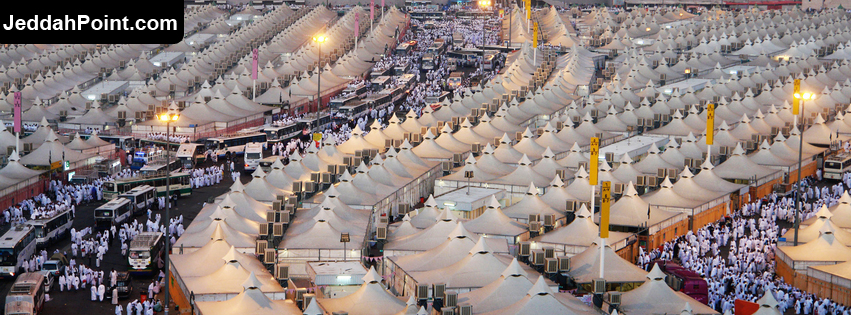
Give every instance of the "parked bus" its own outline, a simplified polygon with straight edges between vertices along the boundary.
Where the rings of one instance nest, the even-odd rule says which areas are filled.
[[[433,70],[439,62],[439,61],[435,54],[431,53],[427,53],[423,56],[421,66],[422,71],[423,70]]]
[[[338,110],[339,113],[356,120],[357,119],[367,114],[368,104],[364,102],[360,102],[354,104],[341,107]]]
[[[111,143],[115,144],[116,149],[120,149],[126,151],[124,152],[129,152],[137,147],[137,140],[132,136],[110,135],[100,135],[99,133],[98,137],[102,139]]]
[[[6,297],[4,310],[4,314],[10,315],[39,314],[43,308],[45,300],[45,276],[39,273],[24,273],[17,278],[11,288]]]
[[[37,242],[36,244],[37,248],[44,248],[66,234],[71,228],[73,221],[70,209],[65,210],[57,213],[50,217],[37,218],[37,219],[27,222],[33,225]]]
[[[244,172],[252,172],[256,170],[258,166],[259,162],[263,157],[263,145],[259,143],[250,143],[245,145],[244,162]]]
[[[409,43],[405,42],[403,42],[396,47],[395,52],[397,54],[403,55],[407,55],[412,49],[412,47]]]
[[[181,162],[182,167],[186,169],[192,169],[196,165],[202,163],[205,159],[205,152],[203,144],[191,143],[185,143],[180,145],[176,155],[177,159]]]
[[[29,259],[34,253],[37,245],[34,228],[29,224],[24,225],[16,225],[4,234],[0,240],[0,277],[14,277],[21,268],[22,262]]]
[[[453,90],[461,86],[462,85],[463,77],[463,72],[452,72],[447,80],[447,87],[449,90]]]
[[[851,154],[845,153],[839,153],[826,157],[824,165],[824,177],[830,179],[842,179],[842,174],[846,172],[851,171]]]
[[[113,225],[117,226],[125,222],[134,215],[133,204],[128,198],[117,198],[107,202],[94,210],[95,230],[107,230]]]
[[[465,39],[462,33],[457,32],[452,35],[453,41],[453,46],[456,47],[463,47],[465,43]]]
[[[103,196],[108,200],[115,199],[118,195],[131,190],[136,187],[144,185],[149,185],[157,188],[157,196],[165,196],[165,185],[166,177],[164,174],[160,176],[138,177],[118,179],[106,182],[103,187]],[[173,172],[170,179],[171,194],[175,194],[179,196],[191,195],[190,173],[186,172]]]
[[[297,125],[304,135],[305,129],[309,133],[313,130],[321,131],[325,129],[329,128],[333,120],[330,114],[323,113],[317,118],[313,115],[308,115],[302,118],[297,121]]]
[[[442,54],[446,52],[446,46],[444,40],[441,38],[437,38],[439,39],[435,39],[433,43],[428,47],[427,52],[430,53],[437,55]]]
[[[134,215],[139,215],[154,205],[156,201],[157,190],[155,187],[148,185],[140,185],[117,196],[120,198],[124,198],[129,200],[131,204],[131,208],[134,212]]]
[[[267,143],[271,144],[280,142],[288,140],[299,135],[300,135],[301,131],[296,124],[292,124],[285,126],[270,126],[263,129],[266,134]]]
[[[331,108],[335,108],[337,109],[341,108],[345,106],[351,105],[358,102],[359,101],[359,97],[358,96],[353,94],[353,95],[346,96],[342,96],[331,100],[330,103]]]
[[[667,275],[666,282],[673,290],[680,291],[702,303],[709,304],[708,285],[706,280],[696,273],[679,265],[675,262],[662,260],[656,260],[651,263],[659,264],[660,269]]]
[[[138,147],[149,147],[154,146],[162,148],[166,148],[166,145],[170,146],[170,151],[174,151],[178,149],[181,143],[175,142],[169,142],[162,140],[145,139],[141,139],[140,138]]]
[[[410,61],[404,60],[406,61],[399,61],[400,63],[395,66],[394,69],[394,75],[402,75],[407,73],[412,69],[412,65]]]
[[[141,232],[130,241],[128,262],[130,266],[129,272],[132,274],[153,274],[155,270],[160,269],[158,265],[165,249],[165,239],[162,233],[158,232]]]
[[[138,170],[149,163],[156,163],[161,161],[165,162],[165,151],[160,149],[154,148],[148,148],[135,151],[130,168],[134,170]]]
[[[206,149],[219,157],[228,157],[242,155],[246,144],[255,142],[266,143],[266,133],[260,132],[251,132],[249,133],[238,134],[234,135],[221,137],[217,137],[202,139]]]
[[[155,163],[150,163],[146,165],[139,169],[139,175],[143,177],[158,176],[165,176],[166,172],[166,164],[164,159],[163,161]],[[168,169],[173,172],[181,169],[182,165],[182,161],[179,160],[172,155],[172,159],[168,162],[170,163]],[[174,155],[174,153],[171,154]]]

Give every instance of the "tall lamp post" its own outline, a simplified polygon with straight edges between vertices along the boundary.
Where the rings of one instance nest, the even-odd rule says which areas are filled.
[[[321,45],[327,40],[327,36],[323,35],[318,35],[313,37],[313,41],[317,43],[318,49],[318,73],[317,77],[318,81],[317,92],[317,108],[315,116],[316,120],[316,126],[318,127],[319,110],[321,109],[321,82],[322,64],[322,60]],[[315,128],[313,131],[316,132]]]
[[[482,58],[480,64],[481,77],[480,82],[480,87],[484,90],[484,81],[485,77],[484,72],[485,52],[486,38],[486,33],[485,26],[487,23],[487,18],[486,16],[482,24]],[[479,0],[478,3],[483,12],[488,9],[491,5],[491,0]]]
[[[170,222],[170,177],[171,171],[169,167],[170,161],[170,141],[170,123],[178,120],[180,116],[176,105],[173,102],[167,111],[158,116],[159,120],[166,123],[167,130],[166,135],[166,198],[165,219],[168,225]],[[165,282],[166,280],[165,291],[164,314],[168,315],[170,302],[169,289],[170,278],[169,257],[172,245],[170,242],[170,233],[166,233],[167,250],[165,252]],[[168,231],[168,227],[167,225],[166,231]]]
[[[803,92],[805,93],[795,92],[794,97],[796,105],[799,105],[800,119],[799,118],[800,126],[799,130],[800,132],[799,138],[798,161],[797,196],[795,200],[796,206],[795,212],[794,233],[794,246],[798,246],[798,236],[800,221],[800,215],[802,203],[803,188],[801,184],[802,151],[803,143],[804,119],[804,101],[814,100],[816,96],[816,93]]]

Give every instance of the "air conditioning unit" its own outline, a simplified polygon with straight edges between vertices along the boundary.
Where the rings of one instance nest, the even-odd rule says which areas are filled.
[[[282,237],[284,233],[284,225],[281,223],[276,223],[274,224],[273,225],[273,231],[272,235],[275,237]]]
[[[566,211],[569,212],[575,212],[576,210],[576,202],[571,200],[567,200],[566,203]]]
[[[609,299],[608,300],[608,301],[610,305],[616,306],[621,304],[621,300],[622,294],[621,292],[612,292],[608,294]]]
[[[646,178],[646,186],[655,187],[657,187],[660,181],[661,182],[663,180],[656,177],[648,176]]]
[[[298,288],[300,289],[296,289],[296,296],[295,298],[296,302],[303,302],[304,300],[304,295],[307,294],[307,289],[305,288]],[[305,303],[304,307],[308,306]]]
[[[266,249],[268,245],[268,242],[265,240],[256,240],[255,254],[258,255],[264,254]]]
[[[519,256],[524,257],[530,256],[531,252],[531,243],[526,241],[519,243]]]
[[[552,246],[546,246],[548,247],[544,247],[543,249],[545,256],[543,257],[548,258],[555,258],[555,254],[554,249]]]
[[[532,221],[534,222],[529,222],[529,230],[530,232],[534,231],[535,232],[540,231],[541,227],[541,226],[540,222],[536,221]]]
[[[276,253],[275,249],[270,248],[266,248],[268,249],[265,249],[264,258],[264,264],[270,265],[275,263],[276,261]]]
[[[529,214],[528,217],[528,221],[531,222],[535,222],[540,221],[540,215],[538,214]]]
[[[545,258],[545,262],[544,267],[545,273],[551,274],[558,273],[559,271],[559,263],[558,259],[554,258]]]
[[[612,152],[608,152],[606,153],[605,154],[605,159],[610,162],[614,161],[614,153]]]
[[[453,308],[457,306],[457,301],[458,293],[454,291],[446,291],[445,294],[444,303],[443,307],[449,307]]]
[[[285,280],[289,279],[289,266],[287,265],[277,265],[275,269],[275,278],[278,280]]]
[[[417,284],[416,295],[417,299],[422,300],[427,300],[429,296],[429,286],[425,284]]]
[[[570,258],[565,256],[560,256],[559,258],[558,256],[559,264],[559,272],[569,272],[571,268],[570,263]]]
[[[258,233],[261,237],[263,236],[267,236],[269,233],[269,224],[267,223],[263,223],[259,224],[259,233]]]
[[[387,238],[387,228],[385,227],[377,227],[376,234],[376,239],[381,240],[386,240]]]
[[[618,195],[623,194],[623,192],[624,184],[620,183],[615,183],[613,186],[613,193]]]
[[[455,315],[455,310],[450,308],[442,308],[441,311],[441,315]]]
[[[543,266],[545,262],[545,254],[543,250],[538,249],[536,250],[532,250],[531,260],[533,265],[539,266]]]
[[[280,211],[280,217],[279,215],[280,222],[278,222],[285,225],[290,223],[291,213],[292,213],[290,210]],[[291,205],[287,205],[288,207],[292,207]]]
[[[309,193],[316,191],[316,186],[317,186],[315,182],[305,182],[303,188],[304,192]]]
[[[33,144],[31,143],[23,143],[23,149],[24,153],[29,153],[33,151]]]
[[[676,177],[678,173],[678,169],[672,168],[668,169],[667,170],[667,176],[670,178],[676,178]]]
[[[542,224],[546,227],[553,227],[555,223],[556,219],[555,218],[555,214],[549,214],[544,216],[544,224]]]
[[[275,200],[274,202],[273,200],[272,210],[275,211],[280,211],[281,209],[281,201],[279,200]],[[279,222],[277,221],[269,221],[269,215],[267,211],[267,222]]]
[[[592,279],[592,293],[597,294],[601,294],[606,292],[606,280],[601,278],[594,278],[596,279]]]
[[[472,315],[473,313],[472,309],[472,305],[466,304],[464,305],[459,305],[458,308],[458,315]]]
[[[724,146],[721,146],[719,149],[720,154],[723,155],[727,155],[729,151],[728,152],[728,147]]]
[[[636,181],[636,186],[646,186],[646,184],[645,179],[648,177],[644,176],[637,176]],[[650,178],[654,178],[656,177],[652,177]]]
[[[446,284],[444,283],[438,283],[433,285],[433,292],[432,290],[433,295],[432,295],[435,299],[439,299],[443,298],[445,294]]]

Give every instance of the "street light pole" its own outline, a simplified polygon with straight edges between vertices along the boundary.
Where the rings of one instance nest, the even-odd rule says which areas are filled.
[[[315,132],[318,127],[319,123],[318,121],[319,117],[319,111],[321,108],[321,81],[322,65],[322,61],[321,44],[327,40],[327,37],[324,35],[318,35],[312,39],[317,43],[318,51],[318,57],[317,86],[317,106],[315,114],[315,125],[313,131]]]
[[[169,311],[170,298],[169,291],[170,278],[169,257],[172,245],[170,239],[171,237],[169,227],[170,229],[170,172],[171,174],[170,165],[170,122],[179,120],[179,115],[176,106],[173,102],[167,112],[159,116],[160,120],[165,121],[167,126],[166,135],[166,189],[166,205],[165,212],[166,234],[166,242],[168,245],[165,252],[165,279],[166,283],[165,288],[164,314],[168,315]]]
[[[794,240],[793,245],[798,246],[798,238],[800,222],[800,216],[803,200],[803,188],[801,184],[802,174],[802,156],[804,123],[804,101],[815,99],[815,94],[807,93],[794,93],[795,102],[799,103],[800,119],[799,142],[798,156],[797,181],[796,186],[797,184],[795,203]]]
[[[483,91],[484,88],[484,81],[485,77],[484,72],[485,52],[486,38],[486,31],[485,26],[488,20],[486,15],[482,23],[482,55],[480,65],[481,78],[480,79],[480,86]],[[491,0],[480,0],[479,3],[480,7],[484,13],[487,8],[491,5]]]

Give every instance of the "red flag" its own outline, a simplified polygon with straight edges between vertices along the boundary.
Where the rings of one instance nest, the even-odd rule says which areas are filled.
[[[381,0],[381,7],[383,8],[385,5],[385,0]]]
[[[370,7],[370,21],[374,21],[374,7],[375,1],[373,0],[371,0]]]
[[[739,299],[736,299],[734,304],[735,308],[735,315],[750,315],[755,313],[759,308],[759,304]]]
[[[14,128],[14,132],[19,133],[21,132],[22,120],[22,97],[21,92],[14,92]]]
[[[251,79],[256,80],[258,76],[258,48],[257,50],[256,48],[252,50],[252,70]]]

